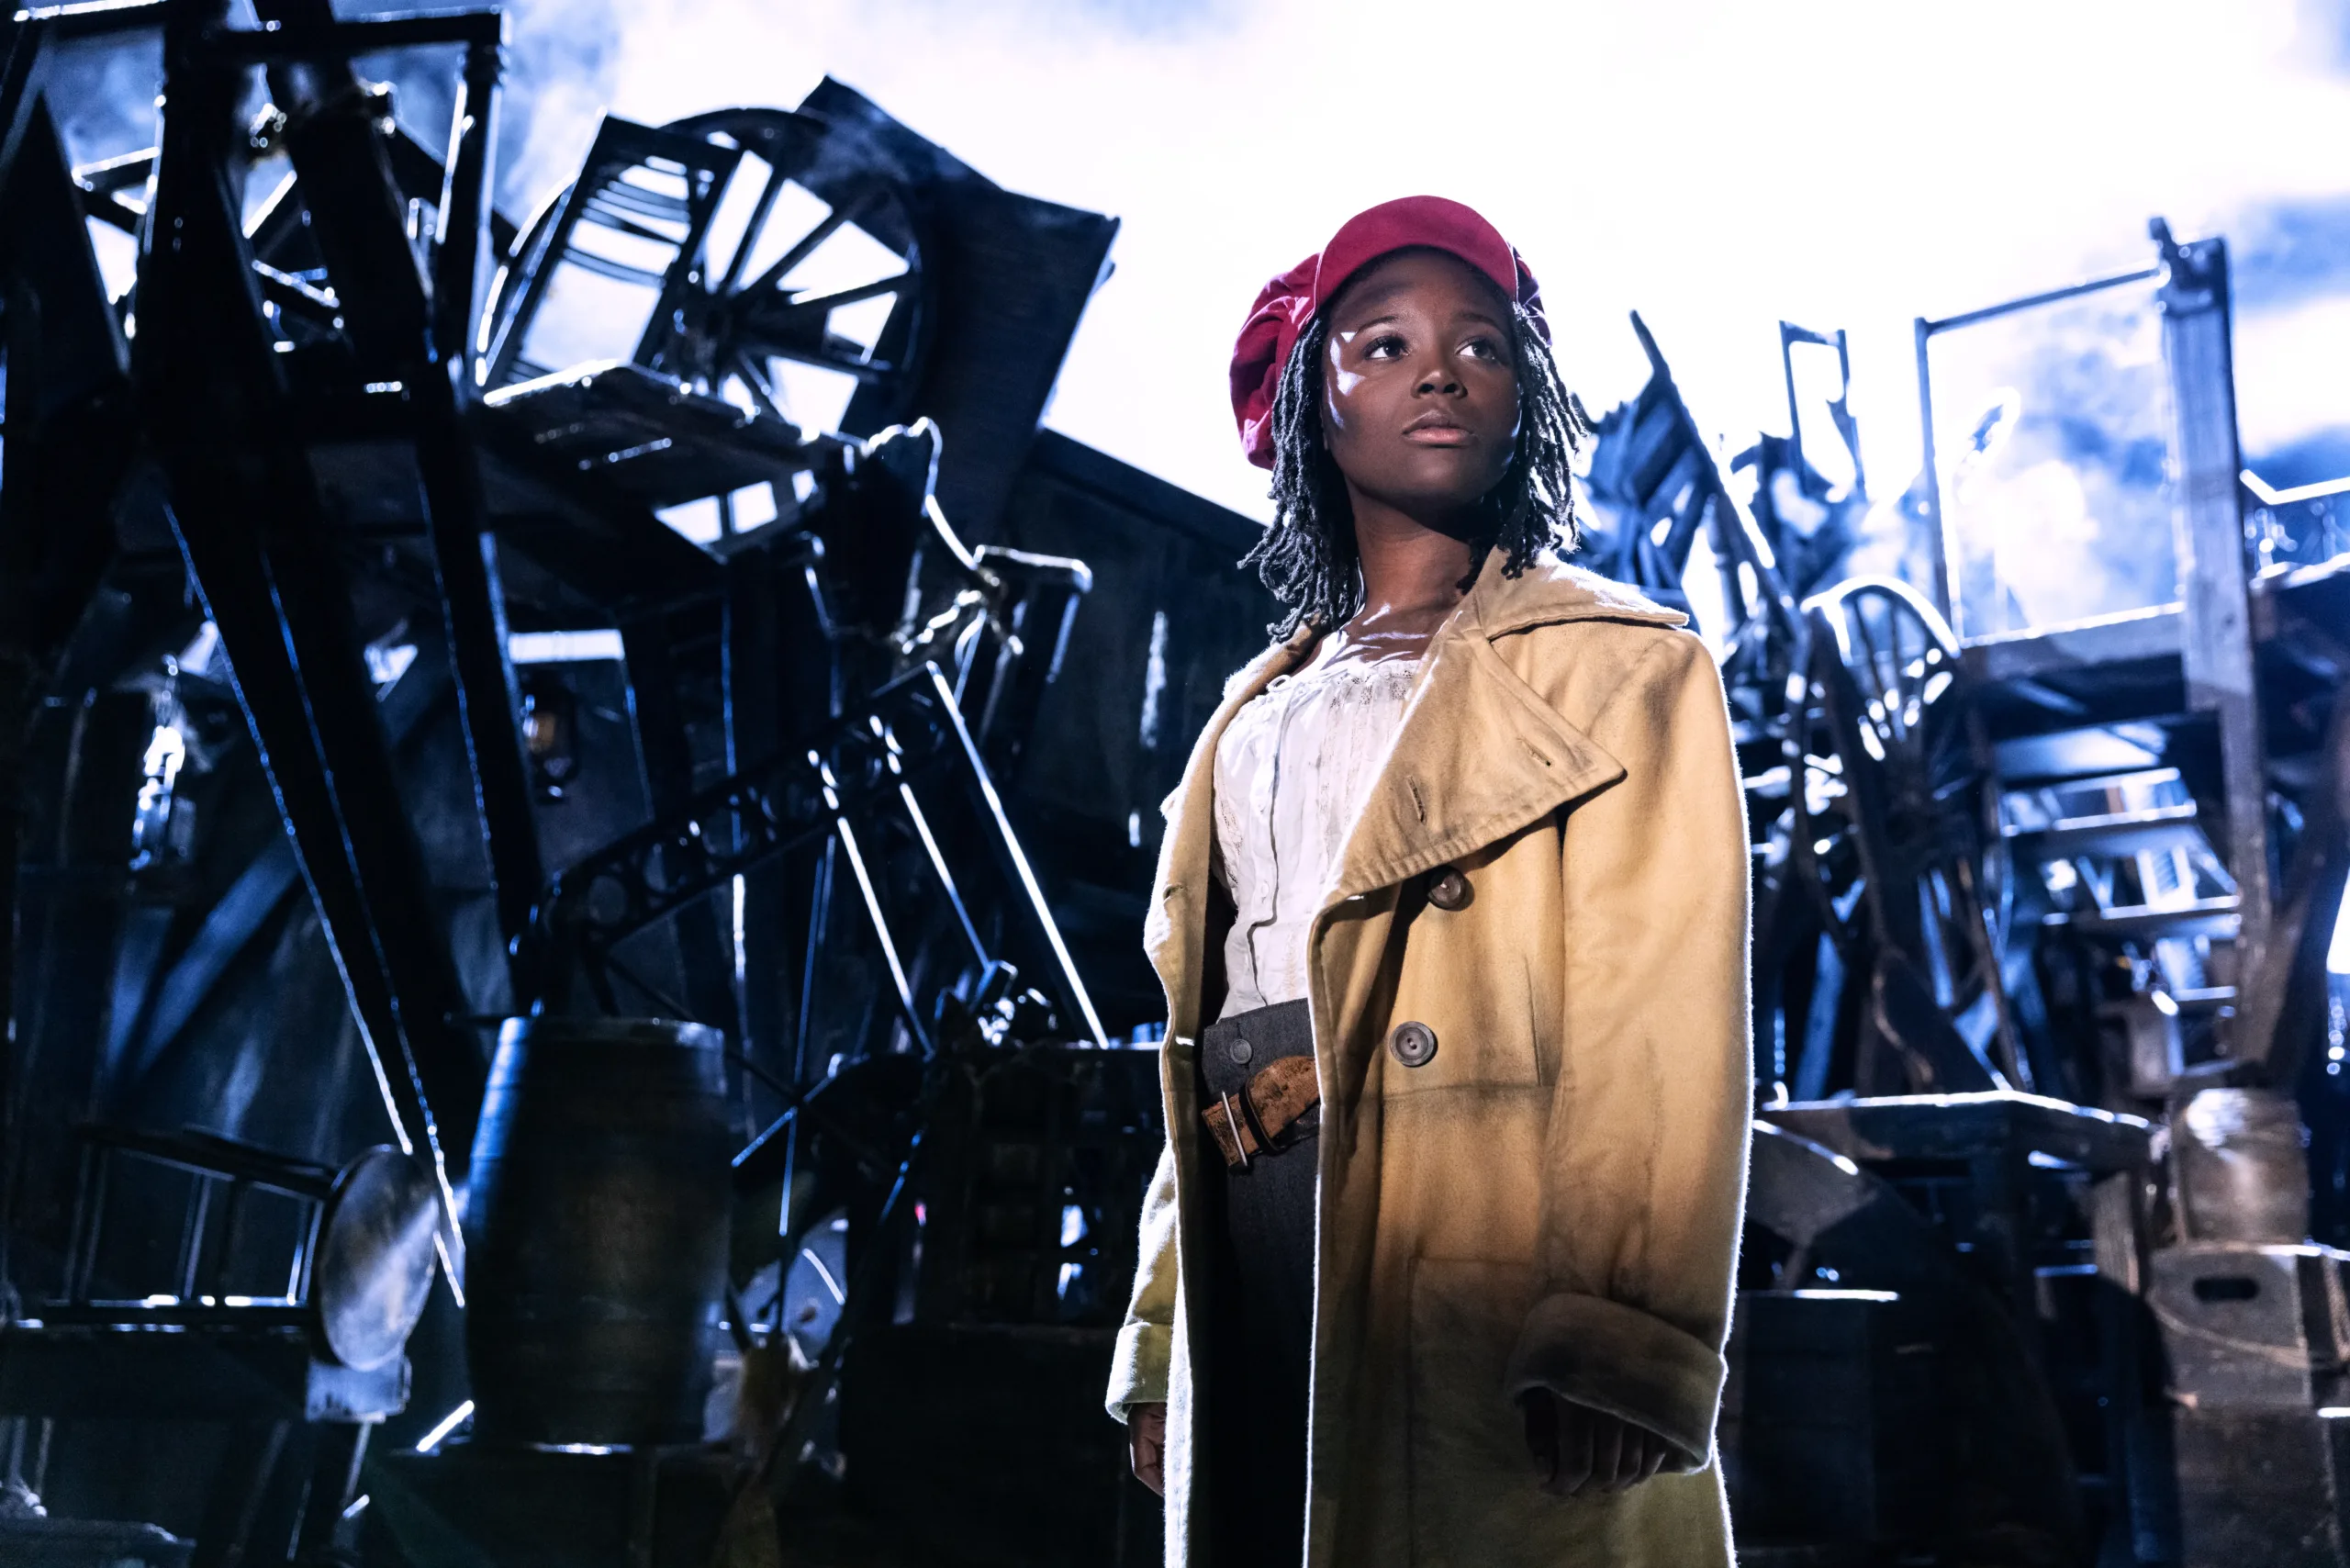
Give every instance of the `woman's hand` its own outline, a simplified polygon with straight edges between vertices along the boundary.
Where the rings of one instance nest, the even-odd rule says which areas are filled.
[[[1561,1497],[1576,1497],[1593,1486],[1610,1493],[1626,1489],[1655,1475],[1671,1451],[1665,1440],[1636,1424],[1566,1400],[1547,1391],[1536,1390],[1523,1398],[1527,1443],[1542,1489]]]
[[[1155,1494],[1164,1496],[1164,1463],[1167,1407],[1163,1402],[1132,1406],[1128,1411],[1130,1461],[1134,1474]]]

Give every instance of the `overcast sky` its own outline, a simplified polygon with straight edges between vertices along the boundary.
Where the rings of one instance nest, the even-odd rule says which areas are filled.
[[[1476,205],[1516,241],[1542,278],[1569,379],[1597,411],[1635,390],[1644,370],[1625,314],[1637,307],[1656,331],[1701,421],[1738,445],[1785,422],[1774,323],[1850,329],[1867,456],[1880,493],[1904,483],[1918,453],[1910,322],[2147,261],[2146,218],[2163,213],[2182,235],[2227,230],[2240,252],[2300,252],[2293,286],[2276,300],[2242,302],[2239,375],[2247,451],[2275,448],[2344,416],[2333,368],[2350,361],[2350,280],[2334,259],[2350,230],[2350,78],[2344,75],[2346,0],[1946,0],[1930,5],[1845,0],[1401,4],[1399,0],[528,0],[517,8],[518,101],[529,122],[506,188],[543,195],[575,167],[601,106],[650,122],[730,103],[789,105],[830,72],[1006,186],[1123,218],[1114,275],[1091,305],[1048,418],[1054,427],[1240,510],[1263,516],[1262,477],[1238,457],[1224,389],[1228,343],[1257,288],[1363,206],[1402,194],[1438,192]]]

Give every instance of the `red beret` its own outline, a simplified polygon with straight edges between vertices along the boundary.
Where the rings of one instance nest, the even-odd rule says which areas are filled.
[[[1463,204],[1435,196],[1412,196],[1380,204],[1349,219],[1321,251],[1271,280],[1259,294],[1236,345],[1230,370],[1231,398],[1244,449],[1252,464],[1270,469],[1275,464],[1271,420],[1275,389],[1296,342],[1328,299],[1364,265],[1399,249],[1424,247],[1443,251],[1471,264],[1527,309],[1546,342],[1550,337],[1536,280],[1519,254],[1483,217]]]

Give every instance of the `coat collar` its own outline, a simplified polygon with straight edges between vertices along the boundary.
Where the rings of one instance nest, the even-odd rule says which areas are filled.
[[[1334,902],[1402,880],[1495,841],[1622,776],[1622,766],[1550,707],[1494,649],[1494,639],[1548,623],[1589,620],[1631,621],[1676,627],[1687,619],[1590,571],[1544,557],[1515,578],[1504,575],[1498,554],[1489,554],[1471,592],[1431,640],[1393,750],[1371,790],[1343,856]],[[1320,638],[1317,632],[1304,628],[1267,650],[1227,682],[1224,700],[1201,733],[1181,783],[1163,806],[1169,823],[1145,933],[1145,948],[1170,994],[1170,1034],[1193,1034],[1206,911],[1216,745],[1236,713],[1276,678],[1308,661]]]
[[[1677,628],[1687,623],[1688,616],[1654,603],[1631,587],[1545,554],[1516,577],[1505,576],[1498,554],[1490,554],[1454,622],[1472,614],[1488,639],[1552,622],[1584,620],[1632,621]]]
[[[1623,776],[1622,765],[1550,706],[1495,648],[1495,639],[1546,624],[1585,620],[1628,620],[1676,627],[1687,620],[1619,584],[1546,557],[1512,579],[1490,555],[1471,592],[1431,643],[1390,756],[1370,791],[1342,857],[1333,901],[1348,899],[1427,871],[1500,839]]]

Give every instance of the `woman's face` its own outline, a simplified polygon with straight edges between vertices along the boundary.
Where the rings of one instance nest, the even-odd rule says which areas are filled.
[[[1503,478],[1516,445],[1519,410],[1510,314],[1499,292],[1484,275],[1450,254],[1426,250],[1400,252],[1373,264],[1334,301],[1324,377],[1324,428],[1327,450],[1355,493],[1385,503],[1432,527],[1450,524]]]

